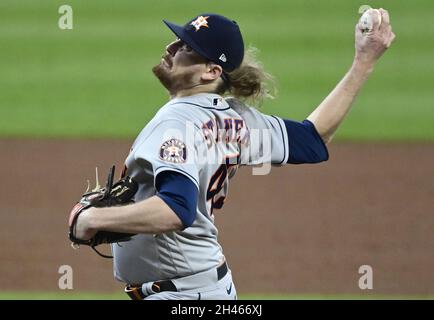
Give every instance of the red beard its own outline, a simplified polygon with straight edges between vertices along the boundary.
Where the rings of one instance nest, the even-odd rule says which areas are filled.
[[[199,79],[199,82],[194,82],[195,75],[193,70],[191,69],[185,73],[179,74],[174,75],[169,68],[165,66],[163,62],[151,68],[154,74],[158,79],[161,83],[169,92],[169,93],[173,95],[177,93],[178,91],[198,86],[202,84]]]
[[[162,65],[162,63],[160,63],[152,68],[152,70],[154,74],[159,80],[166,89],[170,92],[172,92],[173,81],[170,75],[170,74],[169,70]]]

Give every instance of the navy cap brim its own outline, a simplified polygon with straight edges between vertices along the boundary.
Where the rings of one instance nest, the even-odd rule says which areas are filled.
[[[191,38],[186,32],[183,26],[178,25],[165,20],[163,20],[163,21],[167,26],[175,35],[189,46],[196,52],[203,57],[207,59],[211,60],[206,54]]]

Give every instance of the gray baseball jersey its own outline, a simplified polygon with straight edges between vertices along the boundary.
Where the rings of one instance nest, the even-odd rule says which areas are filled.
[[[218,231],[214,221],[216,210],[221,208],[228,192],[229,180],[235,173],[239,165],[257,164],[267,162],[278,165],[286,162],[289,156],[288,151],[287,134],[282,120],[277,117],[265,115],[254,109],[232,101],[230,106],[226,100],[219,95],[208,93],[173,99],[163,106],[137,137],[126,160],[126,173],[139,183],[139,189],[135,197],[136,202],[156,195],[155,178],[160,172],[171,170],[184,174],[196,185],[199,191],[196,219],[190,227],[180,231],[155,235],[141,234],[134,236],[130,241],[112,245],[115,277],[128,284],[139,284],[147,282],[186,276],[214,268],[219,265],[224,258],[222,249],[218,241]]]

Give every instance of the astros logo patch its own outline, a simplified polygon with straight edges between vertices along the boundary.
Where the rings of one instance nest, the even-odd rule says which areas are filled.
[[[165,142],[164,142],[160,149],[160,159],[170,162],[175,163],[184,163],[186,160],[187,156],[186,147],[184,143],[177,139],[173,138],[169,140]]]
[[[201,27],[205,27],[209,28],[207,18],[208,20],[209,16],[203,17],[204,16],[199,16],[197,19],[190,23],[191,25],[195,27],[196,31],[200,30]]]

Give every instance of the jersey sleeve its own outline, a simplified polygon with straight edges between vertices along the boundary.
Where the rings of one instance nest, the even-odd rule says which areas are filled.
[[[146,170],[151,170],[155,179],[159,173],[169,170],[180,173],[188,177],[199,189],[199,167],[197,159],[197,153],[196,140],[198,136],[195,132],[193,125],[178,119],[166,119],[159,122],[154,126],[150,128],[148,135],[144,137],[134,152],[135,160]]]
[[[242,144],[241,155],[241,164],[246,165],[256,165],[264,163],[270,163],[276,165],[285,164],[289,157],[288,148],[288,138],[283,121],[276,117],[264,114],[253,108],[241,105],[236,105],[232,103],[233,108],[239,113],[246,123],[248,130],[248,143]]]
[[[329,157],[328,150],[323,140],[317,131],[312,121],[306,120],[299,122],[291,120],[283,119],[289,144],[288,143],[289,157],[287,163],[295,164],[312,163],[317,163],[327,161]]]
[[[329,154],[326,146],[321,137],[318,133],[313,123],[307,120],[300,122],[280,118],[276,116],[264,114],[253,108],[245,106],[238,106],[237,112],[242,116],[246,123],[249,131],[249,143],[244,148],[241,159],[241,164],[254,165],[264,163],[270,163],[274,165],[312,163],[316,163],[328,160]]]
[[[156,178],[155,185],[157,192],[158,190],[157,196],[161,198],[172,210],[179,218],[186,229],[193,224],[197,214],[198,190],[195,184],[186,176],[180,173],[173,171],[167,171],[169,170],[161,172]]]

